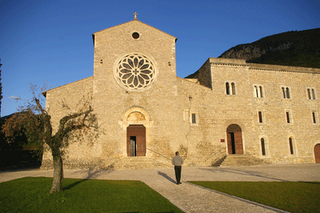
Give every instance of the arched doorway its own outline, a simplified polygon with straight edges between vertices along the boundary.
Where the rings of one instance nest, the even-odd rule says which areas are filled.
[[[146,156],[146,126],[148,118],[149,117],[145,117],[146,113],[143,113],[143,110],[139,108],[134,108],[127,112],[126,115],[126,150],[127,156]]]
[[[129,125],[127,128],[127,156],[145,156],[146,154],[146,128],[142,125]]]
[[[316,144],[314,148],[315,163],[320,163],[320,144]]]
[[[241,127],[236,124],[232,124],[228,126],[227,131],[227,140],[228,154],[243,154],[242,134]]]

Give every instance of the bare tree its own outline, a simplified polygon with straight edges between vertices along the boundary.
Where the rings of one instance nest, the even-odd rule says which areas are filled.
[[[40,93],[36,96],[37,87],[32,85],[30,86],[33,96],[32,100],[27,102],[24,106],[20,108],[19,112],[7,120],[3,126],[3,131],[7,138],[13,138],[17,133],[22,132],[26,135],[29,144],[37,147],[42,151],[46,144],[50,149],[52,153],[54,174],[53,175],[53,181],[50,193],[62,191],[63,169],[63,149],[68,146],[70,139],[71,141],[74,137],[81,138],[92,129],[96,131],[98,127],[96,122],[97,120],[88,100],[82,103],[82,108],[77,112],[70,113],[60,119],[57,131],[53,133],[51,118],[50,114],[43,108],[40,102],[41,97]],[[66,108],[66,105],[61,106]]]

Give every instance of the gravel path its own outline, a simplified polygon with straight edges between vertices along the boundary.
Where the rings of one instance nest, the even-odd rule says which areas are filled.
[[[155,190],[185,212],[278,212],[283,212],[283,211],[258,204],[194,185],[186,182],[189,181],[320,181],[320,164],[295,164],[291,165],[280,165],[266,166],[244,167],[182,167],[182,184],[176,186],[173,168],[152,169],[107,171],[105,170],[65,170],[64,173],[65,178],[97,179],[116,180],[138,180],[142,181]],[[31,170],[27,171],[5,172],[0,173],[0,182],[2,182],[29,176],[36,177],[44,176],[45,177],[52,177],[53,172],[49,170]]]

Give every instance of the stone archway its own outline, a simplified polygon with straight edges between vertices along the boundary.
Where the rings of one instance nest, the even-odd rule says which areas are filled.
[[[314,151],[315,163],[320,163],[320,144],[319,143],[314,146]]]
[[[228,154],[243,154],[243,150],[242,135],[242,131],[239,125],[235,124],[232,124],[228,126],[227,131],[227,142]]]
[[[127,156],[146,156],[146,126],[148,122],[148,115],[146,118],[145,114],[147,114],[142,112],[144,111],[138,108],[134,108],[136,109],[131,109],[131,112],[127,113],[125,118],[126,124],[126,152]]]

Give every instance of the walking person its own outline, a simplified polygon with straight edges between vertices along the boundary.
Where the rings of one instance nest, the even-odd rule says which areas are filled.
[[[177,151],[175,154],[177,155],[172,159],[172,163],[174,166],[175,173],[177,184],[181,184],[180,179],[181,181],[181,168],[183,163],[183,159],[180,156],[179,152]]]

